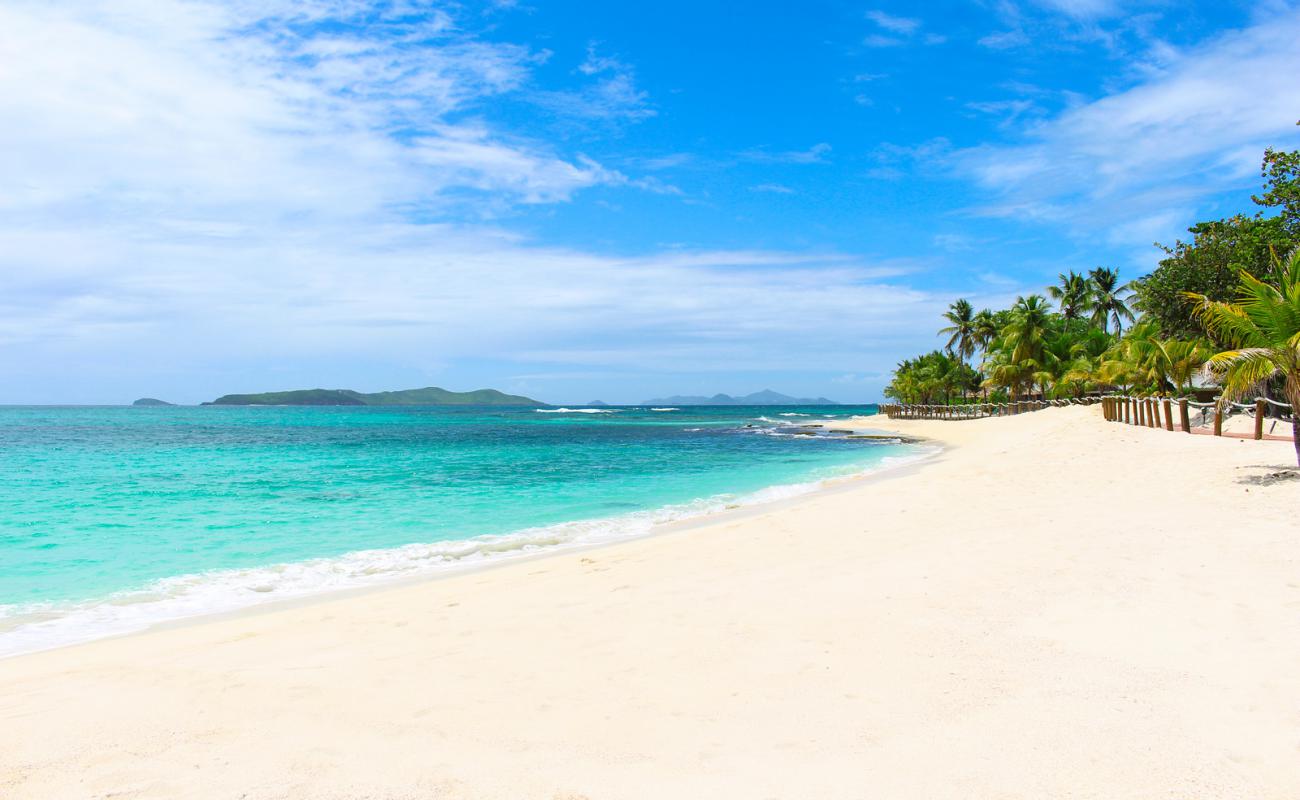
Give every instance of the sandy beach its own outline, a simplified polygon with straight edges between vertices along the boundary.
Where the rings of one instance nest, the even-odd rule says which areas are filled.
[[[486,798],[555,800],[645,798],[1272,798],[1300,796],[1300,481],[1275,477],[1295,464],[1291,444],[1192,436],[1102,422],[1098,408],[1064,408],[1010,418],[959,422],[864,420],[861,424],[939,440],[947,449],[928,462],[780,506],[604,548],[562,554],[409,586],[211,620],[0,661],[0,798]]]

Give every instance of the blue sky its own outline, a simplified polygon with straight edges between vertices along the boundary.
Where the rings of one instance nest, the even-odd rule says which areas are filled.
[[[1193,222],[1249,209],[1264,146],[1300,147],[1300,8],[1291,3],[1124,3],[1090,0],[947,3],[442,3],[339,0],[11,0],[0,8],[0,403],[118,403],[146,395],[192,403],[229,392],[324,386],[375,390],[431,385],[463,389],[491,386],[556,402],[636,402],[658,394],[777,391],[873,402],[897,359],[937,346],[938,313],[957,295],[993,307],[1052,281],[1058,272],[1111,264],[1131,278],[1154,266],[1158,250]]]

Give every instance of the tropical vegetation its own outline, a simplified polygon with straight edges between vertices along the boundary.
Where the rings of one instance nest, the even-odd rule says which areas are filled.
[[[943,314],[944,348],[899,363],[884,394],[900,402],[923,404],[1069,398],[1110,391],[1187,395],[1202,386],[1228,400],[1256,393],[1300,407],[1300,151],[1266,151],[1263,164],[1264,192],[1251,199],[1264,210],[1191,226],[1191,240],[1161,247],[1165,255],[1151,273],[1126,284],[1117,269],[1105,266],[1063,272],[1044,292],[1020,295],[1008,309],[978,309],[966,298],[955,300]],[[1300,427],[1292,413],[1297,456],[1300,461]]]

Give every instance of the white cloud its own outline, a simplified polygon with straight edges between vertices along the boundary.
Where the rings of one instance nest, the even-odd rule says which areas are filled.
[[[1255,27],[1223,35],[1205,45],[1182,52],[1163,51],[1164,66],[1152,69],[1140,84],[1093,101],[1074,105],[1054,117],[1025,125],[1022,143],[1009,146],[985,146],[954,153],[955,165],[998,196],[988,213],[1024,215],[1092,226],[1118,224],[1172,207],[1189,208],[1210,194],[1249,186],[1256,180],[1258,161],[1265,146],[1296,146],[1300,141],[1294,126],[1300,104],[1300,51],[1294,44],[1300,35],[1300,12],[1292,10]]]
[[[906,43],[904,39],[880,34],[871,34],[863,38],[863,45],[868,47],[877,48],[884,48],[901,46]]]
[[[882,31],[867,35],[863,40],[863,46],[878,48],[897,47],[918,40],[927,45],[937,45],[947,41],[947,37],[937,33],[928,33],[917,38],[923,23],[920,19],[895,16],[879,10],[865,12],[865,17],[877,26]]]
[[[1093,18],[1107,16],[1117,13],[1122,7],[1113,0],[1036,0],[1037,4],[1049,9],[1077,18]]]
[[[765,183],[750,187],[751,191],[768,193],[787,194],[793,194],[794,190],[789,187],[782,184],[770,183]]]
[[[871,10],[864,15],[869,19],[884,30],[899,34],[909,35],[915,32],[921,25],[921,21],[917,19],[894,16],[878,10]]]
[[[559,114],[578,118],[639,120],[654,116],[657,112],[650,107],[648,94],[637,87],[634,70],[617,58],[600,55],[594,43],[588,45],[586,59],[576,68],[580,74],[597,79],[592,84],[576,90],[536,92],[533,96],[534,101]]]
[[[130,399],[92,388],[170,379],[176,400],[199,400],[232,388],[265,389],[291,365],[320,364],[322,381],[381,363],[421,366],[494,358],[549,366],[613,369],[635,362],[666,371],[841,369],[836,356],[847,336],[867,350],[890,342],[937,313],[942,301],[892,281],[901,268],[840,256],[758,252],[669,251],[633,259],[537,245],[482,223],[450,223],[521,203],[560,202],[589,186],[625,186],[671,194],[679,190],[495,128],[474,113],[484,99],[527,90],[539,55],[524,48],[475,41],[450,16],[390,14],[361,30],[355,23],[369,6],[357,0],[201,2],[197,0],[88,0],[55,4],[14,0],[0,7],[0,278],[7,289],[0,297],[0,401]],[[751,153],[754,162],[805,164],[825,162],[831,146],[822,142],[802,151]],[[617,75],[616,66],[587,59],[593,76]],[[81,395],[44,396],[41,386],[62,386]]]
[[[1009,49],[1023,46],[1028,44],[1030,40],[1024,32],[1019,30],[1009,30],[986,35],[976,42],[981,46],[991,49],[998,50]]]
[[[14,3],[0,8],[0,93],[6,100],[0,111],[0,206],[12,213],[39,212],[69,216],[146,213],[153,208],[182,208],[198,217],[230,213],[258,217],[308,214],[326,218],[364,214],[398,205],[448,202],[466,188],[513,194],[520,200],[563,199],[576,189],[612,178],[592,162],[564,160],[538,144],[505,140],[477,124],[451,121],[470,102],[516,88],[526,77],[530,56],[525,49],[446,36],[443,18],[383,30],[384,38],[347,32],[349,3],[335,3],[342,20],[328,37],[304,37],[275,16],[248,16],[246,6],[168,0],[103,3]],[[261,14],[280,13],[291,20],[322,18],[324,4],[270,4]]]
[[[818,164],[827,162],[827,157],[832,149],[831,145],[823,142],[814,145],[807,150],[799,151],[793,151],[773,152],[761,149],[754,149],[742,152],[739,156],[746,160],[761,163]]]

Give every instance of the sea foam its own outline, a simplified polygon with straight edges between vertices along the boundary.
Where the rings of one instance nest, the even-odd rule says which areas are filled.
[[[722,494],[700,500],[614,516],[528,528],[511,533],[351,552],[334,558],[321,558],[254,568],[217,570],[162,579],[139,589],[120,592],[96,600],[73,603],[38,603],[0,606],[0,658],[139,631],[164,622],[241,609],[272,602],[337,591],[398,582],[403,579],[451,573],[543,553],[591,546],[648,535],[664,525],[703,517],[740,506],[769,503],[811,493],[831,483],[909,464],[933,455],[939,448],[926,448],[905,456],[886,456],[868,468],[806,482],[773,486],[743,495]]]

